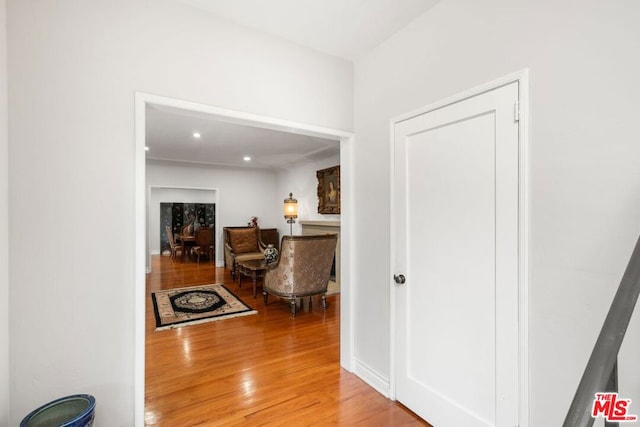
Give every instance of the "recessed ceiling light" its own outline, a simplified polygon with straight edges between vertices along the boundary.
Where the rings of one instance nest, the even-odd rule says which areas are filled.
[[[251,161],[251,157],[249,156],[244,156],[243,159],[246,163],[247,162]]]
[[[193,137],[197,139],[201,138],[201,134],[198,132],[194,132],[193,135]]]

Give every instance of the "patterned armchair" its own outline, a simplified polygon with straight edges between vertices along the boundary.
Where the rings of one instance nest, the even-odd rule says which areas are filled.
[[[268,293],[291,301],[291,310],[292,316],[296,316],[296,299],[308,296],[322,294],[322,308],[326,309],[326,293],[337,243],[338,234],[325,234],[327,235],[282,236],[280,255],[277,264],[269,269],[265,274],[263,292],[265,306],[268,302]]]

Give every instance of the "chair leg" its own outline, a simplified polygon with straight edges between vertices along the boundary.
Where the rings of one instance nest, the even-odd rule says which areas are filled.
[[[326,299],[326,294],[323,294],[321,298],[322,306],[323,310],[326,311],[327,306]]]
[[[268,304],[268,293],[265,291],[263,291],[263,304],[266,305]]]
[[[291,308],[291,312],[293,318],[294,317],[296,316],[296,299],[292,299],[290,304]]]

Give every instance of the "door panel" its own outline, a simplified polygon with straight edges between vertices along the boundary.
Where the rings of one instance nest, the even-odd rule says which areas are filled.
[[[512,425],[517,424],[518,380],[518,317],[518,130],[513,118],[513,105],[517,98],[517,82],[397,124],[395,129],[394,174],[396,249],[395,271],[406,274],[407,282],[396,289],[396,395],[399,400],[433,424],[439,426],[479,426]]]

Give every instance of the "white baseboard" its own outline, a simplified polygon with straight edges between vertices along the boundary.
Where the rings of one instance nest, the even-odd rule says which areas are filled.
[[[160,255],[160,251],[158,250],[152,250],[150,251],[151,255]]]
[[[385,378],[376,372],[368,366],[356,358],[353,372],[364,381],[388,399],[390,396],[390,384],[389,380]]]

